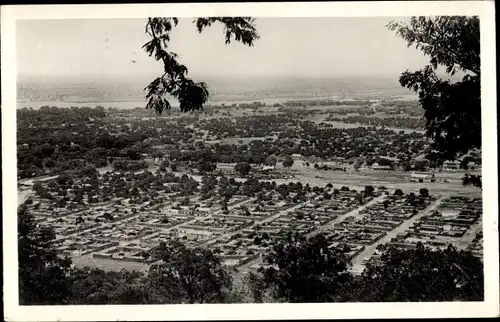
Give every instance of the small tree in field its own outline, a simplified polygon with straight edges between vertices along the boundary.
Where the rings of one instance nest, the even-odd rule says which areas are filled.
[[[283,166],[287,168],[293,167],[291,166],[294,164],[294,160],[289,156],[287,156],[283,162]]]
[[[240,175],[245,176],[251,171],[251,166],[249,163],[243,162],[239,162],[241,163],[236,164],[234,170],[240,174]]]
[[[400,189],[396,189],[394,193],[395,196],[403,196],[404,194],[404,192]]]
[[[425,188],[421,188],[419,191],[420,195],[423,197],[428,197],[429,195],[429,190]]]

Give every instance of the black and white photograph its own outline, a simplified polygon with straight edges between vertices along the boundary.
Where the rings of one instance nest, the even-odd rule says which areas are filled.
[[[176,318],[216,317],[248,318],[283,317],[331,317],[423,317],[428,311],[443,316],[499,316],[495,45],[493,2],[464,1],[449,6],[447,1],[378,3],[324,3],[305,8],[304,3],[244,4],[113,5],[33,6],[2,6],[2,141],[4,249],[5,318],[11,321],[144,319],[184,313]]]

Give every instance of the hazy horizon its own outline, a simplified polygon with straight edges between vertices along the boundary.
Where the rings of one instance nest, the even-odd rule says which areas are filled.
[[[225,45],[221,26],[217,25],[207,29],[200,35],[189,18],[179,18],[179,24],[172,32],[169,47],[189,69],[190,75],[196,78],[312,78],[316,79],[333,78],[398,78],[400,73],[408,69],[419,69],[428,62],[428,58],[415,48],[407,48],[406,43],[385,27],[393,19],[387,17],[369,18],[256,18],[256,26],[261,37],[252,48],[235,42]],[[114,79],[124,77],[150,78],[158,76],[163,66],[147,55],[141,47],[150,39],[144,30],[145,19],[62,19],[58,20],[31,20],[19,21],[17,27],[17,65],[19,79],[53,79],[57,78],[92,79]],[[394,18],[401,21],[406,18]]]

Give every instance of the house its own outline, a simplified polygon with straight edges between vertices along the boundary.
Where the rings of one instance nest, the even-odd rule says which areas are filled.
[[[204,240],[208,239],[213,236],[213,232],[209,231],[206,227],[199,227],[189,226],[185,225],[187,226],[180,226],[177,231],[177,235],[180,239],[181,238],[185,237],[189,239],[200,239]]]
[[[452,160],[445,160],[443,164],[443,171],[451,171],[458,170],[460,167],[460,161],[456,160],[450,161]]]
[[[432,173],[425,173],[413,172],[410,176],[410,181],[415,182],[434,182],[435,180],[435,175]]]
[[[155,165],[156,164],[153,158],[146,157],[144,160],[149,166]]]
[[[304,156],[303,158],[302,154],[293,154],[292,153],[291,158],[296,161],[299,160],[304,160]]]
[[[236,172],[234,168],[235,168],[236,163],[217,163],[216,170],[216,171],[220,171],[225,174],[235,174]]]
[[[392,167],[388,165],[380,165],[377,163],[373,163],[371,167],[372,170],[381,171],[388,171],[392,170]]]
[[[275,166],[270,165],[268,166],[264,166],[260,169],[264,172],[268,172],[273,171],[275,170]]]

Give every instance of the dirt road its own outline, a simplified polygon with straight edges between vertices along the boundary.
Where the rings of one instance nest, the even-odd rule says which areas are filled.
[[[365,204],[346,213],[342,215],[341,215],[329,222],[324,225],[319,227],[314,231],[308,234],[307,237],[310,237],[317,234],[329,229],[331,227],[332,227],[338,223],[342,222],[345,219],[349,217],[354,216],[355,217],[360,215],[359,212],[372,205],[384,199],[386,195],[382,195],[378,197],[377,197]]]
[[[455,246],[456,246],[458,250],[466,250],[475,238],[478,232],[480,232],[483,228],[483,222],[481,217],[475,224],[470,227]]]
[[[118,271],[123,268],[143,271],[147,270],[149,266],[148,264],[117,260],[109,259],[93,258],[91,253],[86,255],[78,256],[71,257],[73,258],[73,263],[77,266],[87,266],[94,267],[106,270],[113,270]],[[200,219],[200,218],[196,218],[189,221],[181,223],[165,229],[162,231],[170,231],[175,229],[182,225],[187,225],[195,221]],[[140,239],[148,238],[158,233],[156,232],[145,236],[141,236],[140,238],[119,243],[121,244],[138,243]],[[244,200],[234,205],[228,207],[228,209],[232,209],[238,207],[243,204],[250,202],[252,199],[248,200]],[[216,214],[217,214],[223,211],[221,209],[213,214],[211,214],[201,218],[209,218]],[[135,217],[131,217],[116,221],[115,224],[122,222],[124,220],[129,220]],[[76,233],[74,234],[65,236],[65,238],[78,234]],[[137,217],[141,215],[137,215]]]
[[[310,237],[319,233],[340,222],[346,218],[352,216],[359,215],[359,212],[369,206],[383,199],[385,196],[380,196],[375,198],[369,202],[362,206],[352,210],[346,213],[319,227],[312,232],[305,236]],[[260,257],[258,257],[253,260],[243,265],[238,267],[238,270],[243,271],[249,270],[251,266],[262,263]],[[293,211],[304,204],[300,204],[295,206],[273,216],[266,219],[265,221],[271,221],[277,218],[285,213]]]
[[[441,196],[426,208],[411,218],[405,221],[376,242],[371,245],[367,246],[353,259],[351,272],[356,274],[360,274],[364,268],[363,260],[372,256],[379,245],[385,244],[395,237],[400,233],[405,231],[411,226],[418,220],[429,213],[437,208],[444,196]]]

